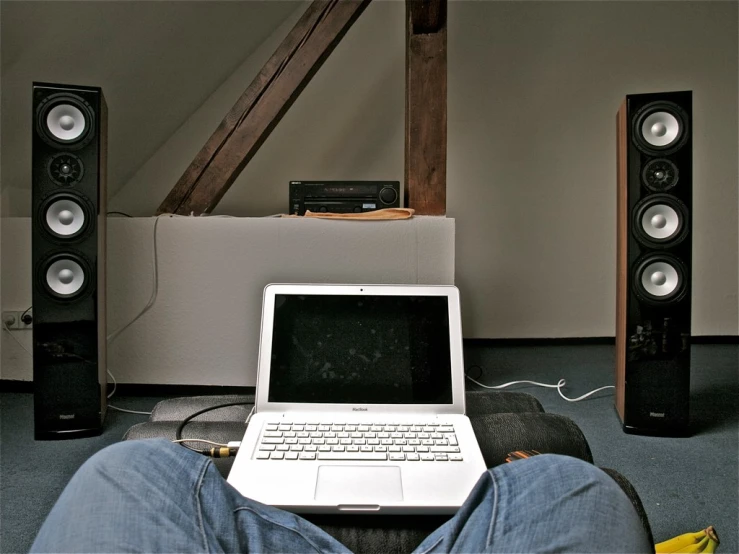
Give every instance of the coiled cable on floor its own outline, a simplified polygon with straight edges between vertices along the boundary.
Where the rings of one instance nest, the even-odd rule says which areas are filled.
[[[550,384],[527,380],[514,381],[498,385],[485,385],[465,373],[466,378],[477,385],[485,389],[497,390],[518,384],[529,384],[546,388],[556,388],[558,393],[563,399],[569,402],[578,402],[594,394],[603,390],[616,388],[614,386],[604,386],[591,391],[576,398],[569,398],[563,394],[562,389],[566,384],[565,379],[561,379],[555,384]],[[483,371],[481,367],[473,364],[469,369],[476,368],[480,369],[480,376],[482,375]]]

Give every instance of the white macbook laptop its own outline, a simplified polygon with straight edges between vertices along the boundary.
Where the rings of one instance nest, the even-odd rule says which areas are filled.
[[[459,508],[486,467],[465,410],[464,373],[459,293],[454,286],[374,285],[275,285],[268,285],[264,292],[255,409],[227,480],[244,495],[260,502],[296,512],[453,513]]]

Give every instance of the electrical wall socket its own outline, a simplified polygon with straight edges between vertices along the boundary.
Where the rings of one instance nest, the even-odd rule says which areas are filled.
[[[20,312],[16,311],[2,311],[2,321],[5,327],[9,329],[19,329],[20,321]]]
[[[21,314],[27,313],[24,311],[2,311],[2,321],[9,330],[19,330],[32,329],[34,323],[25,324],[21,319]],[[32,310],[28,310],[27,314],[32,315]]]

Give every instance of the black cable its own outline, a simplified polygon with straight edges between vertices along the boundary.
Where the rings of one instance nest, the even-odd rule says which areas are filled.
[[[135,217],[131,215],[123,212],[117,211],[110,211],[105,215],[119,215],[130,218],[131,218]]]
[[[198,416],[209,411],[226,407],[252,404],[249,402],[230,402],[232,403],[227,403],[209,407],[198,411],[186,417],[178,426],[176,430],[176,440],[182,440],[182,431],[188,422]],[[186,445],[185,443],[179,443],[187,448],[194,451],[202,454],[209,455],[210,451],[208,450],[199,450]]]
[[[31,306],[25,310],[20,316],[20,321],[26,325],[30,325],[31,324],[33,320],[32,316],[29,316],[29,320],[27,322],[24,318],[33,307],[34,306]]]

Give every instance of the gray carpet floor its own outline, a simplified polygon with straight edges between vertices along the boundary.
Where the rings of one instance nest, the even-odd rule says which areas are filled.
[[[692,434],[689,438],[664,438],[627,435],[622,432],[613,405],[613,390],[602,391],[580,402],[571,403],[561,399],[556,390],[517,384],[507,389],[530,393],[540,400],[546,411],[568,416],[581,427],[590,444],[596,464],[618,470],[633,483],[643,502],[657,542],[684,532],[715,526],[721,538],[720,553],[739,553],[738,521],[739,517],[739,345],[696,345],[692,352],[691,416]],[[75,470],[95,452],[119,440],[131,425],[145,420],[147,416],[110,412],[102,436],[68,441],[39,442],[33,441],[33,396],[21,393],[0,393],[0,553],[26,552],[46,516]],[[472,345],[465,348],[465,360],[470,375],[485,384],[495,385],[521,379],[553,383],[563,377],[567,383],[562,393],[572,398],[613,382],[613,347],[606,345],[493,347]],[[113,403],[120,407],[137,410],[150,410],[160,398],[118,397]]]
[[[687,438],[663,438],[623,434],[615,411],[613,389],[603,391],[579,402],[571,403],[561,399],[556,390],[524,385],[514,386],[507,389],[530,393],[538,398],[546,411],[570,417],[582,430],[590,445],[596,465],[616,469],[631,481],[642,500],[657,542],[688,531],[696,531],[714,524],[721,538],[720,553],[739,553],[738,519],[739,459],[739,345],[693,345],[691,362],[691,436]],[[466,367],[476,364],[483,368],[483,374],[478,380],[485,384],[499,384],[523,379],[552,383],[563,377],[567,384],[562,392],[571,399],[603,386],[613,384],[614,350],[611,345],[567,347],[468,348],[465,352]],[[480,371],[467,371],[473,377]]]

